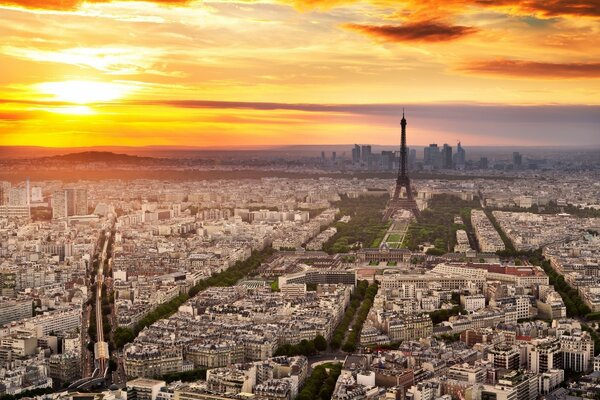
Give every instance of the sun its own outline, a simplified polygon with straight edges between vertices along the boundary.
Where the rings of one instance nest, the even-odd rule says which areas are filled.
[[[133,89],[129,86],[124,84],[108,82],[79,80],[67,80],[69,81],[49,82],[40,83],[36,85],[37,91],[44,94],[53,95],[53,100],[79,104],[85,104],[103,102],[107,102],[122,98]]]

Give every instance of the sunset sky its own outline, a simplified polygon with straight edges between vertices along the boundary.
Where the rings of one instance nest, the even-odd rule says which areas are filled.
[[[397,144],[399,116],[406,107],[410,144],[463,142],[468,145],[600,145],[600,2],[594,0],[258,0],[218,1],[0,0],[0,145],[71,146],[121,145],[219,146],[364,143]]]

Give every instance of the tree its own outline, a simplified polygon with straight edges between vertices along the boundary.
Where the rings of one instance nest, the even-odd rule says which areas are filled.
[[[319,333],[314,340],[314,342],[315,348],[319,351],[325,351],[327,348],[327,342],[325,338],[321,335]]]

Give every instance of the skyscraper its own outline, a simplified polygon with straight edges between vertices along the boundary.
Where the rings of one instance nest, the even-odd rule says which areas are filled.
[[[393,168],[394,162],[394,158],[395,156],[393,151],[382,151],[381,156],[381,168],[384,170],[392,170]]]
[[[368,164],[370,159],[372,150],[370,145],[363,145],[361,151],[361,160],[366,164]]]
[[[57,191],[52,194],[52,215],[53,219],[59,219],[67,217],[67,200],[66,191]]]
[[[11,187],[11,183],[6,181],[1,181],[0,184],[0,206],[3,205],[8,204],[8,202],[9,192]]]
[[[357,144],[355,144],[353,149],[352,150],[352,160],[354,164],[358,164],[360,162],[361,156],[361,147]]]
[[[512,162],[515,169],[520,169],[522,166],[522,155],[518,152],[513,152],[512,158]]]
[[[88,213],[87,189],[75,188],[70,188],[55,192],[52,196],[52,202],[53,218],[56,219],[77,215],[87,215]]]
[[[440,154],[438,146],[434,143],[435,144],[430,144],[429,146],[424,148],[424,164],[436,167],[434,166],[439,166],[439,158]]]
[[[444,144],[442,150],[442,155],[441,153],[442,161],[442,168],[449,169],[451,169],[453,164],[453,160],[452,147],[447,144]]]
[[[487,157],[481,157],[480,160],[479,167],[482,169],[488,169],[488,165],[489,165]]]
[[[462,146],[461,147],[461,143],[459,140],[457,147],[457,151],[455,157],[455,164],[457,169],[464,169],[466,162],[466,153]]]

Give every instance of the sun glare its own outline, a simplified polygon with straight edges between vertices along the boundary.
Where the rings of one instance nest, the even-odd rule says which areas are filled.
[[[132,90],[129,86],[122,84],[111,83],[96,81],[73,80],[58,82],[47,82],[38,84],[37,87],[38,92],[54,96],[53,100],[62,101],[70,103],[83,104],[112,101],[123,97]]]
[[[43,110],[53,113],[58,114],[83,115],[91,115],[95,113],[90,107],[82,105],[77,106],[56,107],[54,108],[44,108]]]

